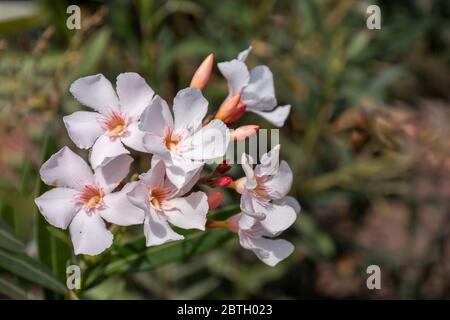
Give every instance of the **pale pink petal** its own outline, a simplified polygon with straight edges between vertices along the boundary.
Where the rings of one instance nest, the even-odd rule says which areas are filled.
[[[164,215],[159,213],[152,209],[145,215],[144,226],[144,232],[146,240],[146,246],[152,246],[159,245],[164,243],[184,239],[183,235],[180,235],[173,231]]]
[[[266,217],[260,221],[261,225],[271,234],[275,235],[285,230],[291,226],[295,222],[297,215],[295,211],[291,206],[287,205],[281,205],[273,203],[268,202],[264,203],[258,201],[254,201],[253,205],[255,212],[262,212]]]
[[[273,149],[266,153],[261,157],[261,163],[256,166],[255,169],[255,174],[260,177],[263,176],[269,176],[277,174],[277,173],[279,169],[280,161],[279,156],[280,150],[280,146],[279,144],[272,148]]]
[[[198,170],[203,166],[203,162],[193,161],[186,159],[182,158],[172,154],[170,161],[166,161],[166,174],[169,179],[174,185],[176,188],[180,189],[184,186],[196,175]]]
[[[281,239],[271,240],[273,239],[259,238],[251,238],[239,233],[241,245],[245,248],[253,251],[261,261],[268,265],[273,267],[293,253],[294,247],[291,243],[285,240]]]
[[[55,188],[46,192],[34,200],[40,211],[49,224],[59,228],[66,229],[74,216],[81,207],[75,203],[74,199],[78,192],[78,190],[66,188]]]
[[[146,133],[143,138],[143,144],[146,151],[155,155],[157,155],[165,159],[170,158],[170,153],[168,149],[166,148],[163,137],[157,135]]]
[[[128,200],[135,206],[141,209],[145,212],[149,209],[148,204],[148,188],[145,184],[141,182],[137,182],[130,191],[126,193]]]
[[[241,101],[246,105],[248,109],[251,109],[259,111],[267,111],[272,110],[276,106],[277,102],[275,97],[275,93],[272,73],[267,66],[258,66],[250,70],[250,78],[249,83],[242,92],[241,97]]]
[[[105,223],[101,217],[97,213],[87,214],[82,208],[75,216],[70,225],[70,232],[74,248],[75,255],[81,254],[90,255],[97,255],[101,253],[112,245],[113,235],[106,227]]]
[[[250,53],[252,49],[252,46],[250,46],[250,47],[243,51],[238,54],[237,60],[242,61],[240,62],[245,62],[245,61]]]
[[[251,109],[248,109],[248,111],[252,112],[260,116],[266,120],[270,123],[277,127],[283,127],[284,124],[289,114],[291,107],[290,105],[283,105],[285,106],[280,106],[276,107],[273,111],[267,112],[259,111]]]
[[[265,212],[261,209],[261,205],[256,205],[255,207],[255,203],[259,203],[259,200],[254,198],[250,192],[246,190],[244,190],[241,197],[240,204],[240,208],[244,214],[248,215],[258,220],[261,220],[265,218]]]
[[[67,147],[64,147],[49,158],[41,167],[40,172],[41,179],[48,185],[52,185],[62,187],[67,187],[79,190],[86,184],[91,184],[95,181],[91,170],[84,160]]]
[[[116,138],[112,139],[108,136],[104,134],[104,135],[100,136],[94,144],[91,150],[90,157],[90,162],[93,168],[97,168],[98,166],[106,164],[107,162],[116,157],[123,154],[129,154],[128,150],[124,148],[120,139]]]
[[[235,59],[230,61],[218,63],[218,67],[220,71],[227,81],[228,82],[229,96],[233,96],[240,93],[245,86],[248,85],[250,79],[250,75],[247,67],[244,62]]]
[[[104,131],[101,126],[98,120],[101,116],[99,113],[93,112],[79,111],[69,115],[63,117],[63,120],[69,135],[69,136],[76,146],[83,149],[91,148],[95,141]]]
[[[240,214],[240,218],[238,221],[238,223],[239,229],[244,230],[248,230],[252,228],[252,227],[257,221],[256,219],[252,217],[247,214]]]
[[[104,203],[103,207],[99,210],[99,214],[107,221],[114,224],[122,226],[126,226],[138,224],[142,224],[144,220],[144,211],[131,203],[126,195],[135,188],[138,182],[133,182],[125,185],[120,191],[108,194],[103,198]]]
[[[96,183],[102,188],[105,193],[108,193],[115,189],[124,178],[128,175],[130,166],[134,159],[125,153],[114,158],[105,164],[97,167],[94,175]]]
[[[149,107],[146,108],[142,115],[140,119],[139,129],[142,131],[148,132],[156,136],[163,137],[167,133],[168,129],[173,129],[173,119],[166,101],[157,95],[156,95],[152,101]]]
[[[145,108],[150,105],[155,92],[150,88],[146,82],[139,74],[132,72],[120,74],[117,78],[116,86],[120,104],[120,108],[123,114],[125,114],[134,120],[138,120]]]
[[[152,163],[152,168],[148,171],[147,172],[140,175],[139,177],[142,183],[144,183],[147,187],[151,188],[160,187],[164,184],[165,176],[165,166],[163,161],[159,161],[153,164]]]
[[[121,137],[121,141],[127,146],[135,150],[142,152],[147,152],[146,147],[145,149],[143,140],[146,133],[142,131],[138,128],[138,126],[137,122],[132,122],[134,123],[129,124],[127,128],[127,133],[126,135]]]
[[[256,182],[254,171],[252,167],[253,162],[254,162],[251,156],[246,154],[247,153],[243,153],[241,157],[241,165],[246,176],[245,184],[245,188],[250,189],[254,189],[257,185],[257,180]]]
[[[173,111],[174,111],[175,132],[182,132],[186,130],[192,132],[196,130],[201,124],[203,119],[206,115],[208,106],[208,102],[203,96],[200,90],[196,88],[187,88],[178,92],[174,99]]]
[[[221,157],[223,157],[227,150],[230,140],[230,132],[226,125],[221,120],[212,120],[210,123],[195,133],[188,141],[191,148],[188,152],[182,153],[183,157],[190,158],[188,159],[203,161],[215,159]]]
[[[75,81],[70,87],[70,91],[77,100],[84,105],[90,107],[104,115],[109,115],[112,111],[119,112],[119,103],[115,92],[109,80],[101,74],[91,76],[83,77]]]
[[[274,200],[273,202],[280,205],[287,205],[293,208],[297,215],[298,214],[299,214],[301,210],[301,207],[299,203],[295,198],[290,196],[287,196],[283,198],[278,200]]]
[[[275,175],[271,176],[266,176],[266,180],[264,182],[264,186],[267,192],[271,199],[280,199],[287,195],[290,190],[292,186],[293,180],[293,174],[287,162],[283,160],[280,165],[278,171]]]
[[[190,173],[191,176],[192,174],[192,177],[186,181],[186,183],[180,188],[176,194],[177,197],[181,197],[192,189],[199,179],[201,175],[201,168],[199,168]]]
[[[184,229],[194,229],[205,230],[206,218],[208,210],[207,195],[203,192],[192,192],[189,196],[182,198],[176,198],[168,200],[167,204],[171,209],[164,212],[171,224]]]

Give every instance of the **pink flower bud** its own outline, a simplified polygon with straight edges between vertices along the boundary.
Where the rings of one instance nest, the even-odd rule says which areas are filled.
[[[235,109],[229,117],[224,120],[225,123],[230,124],[240,119],[245,112],[247,106],[241,102],[239,102],[239,103]]]
[[[250,136],[258,131],[260,127],[257,125],[246,125],[238,128],[233,131],[232,130],[231,137],[230,137],[232,141],[243,140],[244,140],[250,137]]]
[[[215,116],[215,119],[218,119],[223,121],[228,118],[231,114],[233,114],[236,109],[237,105],[239,104],[240,98],[240,94],[237,94],[230,98],[225,100],[221,105]]]
[[[218,187],[224,187],[224,188],[229,186],[233,181],[231,177],[227,176],[223,176],[218,178],[217,178],[215,182],[215,186]]]
[[[214,55],[212,52],[211,54],[207,56],[198,68],[195,73],[191,81],[190,86],[192,88],[196,88],[202,90],[206,85],[209,81],[212,71],[212,69],[214,61]]]
[[[209,210],[216,209],[220,204],[222,200],[223,196],[222,192],[209,192],[207,195],[207,201],[209,206]]]

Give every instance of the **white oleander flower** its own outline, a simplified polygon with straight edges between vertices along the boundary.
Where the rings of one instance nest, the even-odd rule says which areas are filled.
[[[188,88],[180,91],[174,99],[173,107],[174,119],[166,102],[158,96],[154,98],[151,105],[146,109],[142,115],[139,128],[146,133],[144,137],[144,146],[147,151],[155,155],[157,159],[164,161],[168,177],[175,186],[179,188],[192,179],[206,161],[222,157],[226,152],[230,139],[230,131],[221,120],[213,120],[203,127],[202,122],[207,112],[208,103],[199,89]]]
[[[143,134],[138,127],[138,121],[143,111],[151,102],[155,92],[149,87],[143,78],[136,73],[122,73],[117,78],[117,95],[110,81],[101,74],[80,78],[71,85],[70,91],[79,102],[95,110],[97,112],[79,111],[63,118],[70,137],[77,147],[84,149],[92,148],[90,155],[90,162],[94,168],[121,154],[128,154],[129,152],[122,144],[138,151],[144,152],[143,141]]]
[[[113,159],[106,164],[96,168],[94,173],[84,160],[68,148],[64,147],[48,159],[42,166],[40,170],[41,179],[48,185],[57,186],[35,199],[36,204],[47,222],[56,227],[64,229],[69,228],[74,248],[75,254],[97,255],[111,246],[113,238],[112,234],[107,228],[104,220],[115,224],[124,226],[142,223],[144,216],[144,212],[130,203],[126,195],[135,185],[130,185],[118,192],[111,193],[128,173],[130,164],[133,160],[130,156],[123,154]]]
[[[218,67],[224,77],[227,79],[229,92],[229,99],[239,94],[240,96],[240,104],[239,108],[245,108],[245,110],[256,114],[262,117],[277,127],[282,127],[289,114],[291,105],[277,106],[277,101],[275,96],[275,92],[272,73],[268,67],[263,65],[257,66],[248,71],[245,61],[252,48],[250,46],[248,49],[241,52],[236,59],[229,61],[218,63]]]
[[[163,161],[156,161],[152,167],[147,173],[140,175],[140,179],[136,186],[128,194],[129,200],[135,205],[145,211],[144,228],[144,232],[146,239],[146,246],[152,246],[162,244],[171,241],[180,240],[185,238],[173,230],[171,224],[180,228],[205,230],[206,218],[208,210],[208,203],[206,194],[203,192],[192,192],[187,196],[183,196],[189,192],[198,179],[198,175],[181,188],[177,188],[166,176],[166,169]]]

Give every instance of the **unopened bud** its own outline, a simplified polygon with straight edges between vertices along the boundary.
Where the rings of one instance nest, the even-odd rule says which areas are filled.
[[[237,94],[230,98],[225,100],[221,105],[215,116],[215,119],[218,119],[223,121],[233,114],[236,109],[237,105],[239,104],[240,98],[240,94]]]
[[[247,106],[241,102],[239,102],[239,103],[235,109],[230,116],[225,119],[224,120],[225,123],[230,124],[240,119],[245,112]]]
[[[217,178],[214,183],[216,187],[224,187],[224,188],[229,186],[233,181],[231,177],[227,176],[224,176]]]
[[[231,136],[230,137],[232,141],[235,141],[244,140],[248,138],[259,130],[260,126],[256,125],[246,125],[237,128],[231,132]]]
[[[209,206],[209,210],[212,210],[218,208],[222,200],[223,196],[222,192],[209,192],[207,195],[207,201]]]
[[[212,71],[212,69],[214,61],[214,55],[212,52],[211,54],[207,56],[198,68],[195,73],[191,81],[190,86],[192,88],[196,88],[202,90],[206,85],[209,81]]]

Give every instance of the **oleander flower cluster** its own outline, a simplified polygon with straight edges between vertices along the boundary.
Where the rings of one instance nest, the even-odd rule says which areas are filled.
[[[293,175],[289,165],[284,161],[279,162],[280,144],[262,156],[258,164],[246,153],[242,154],[241,165],[245,176],[235,180],[226,174],[231,167],[225,156],[231,142],[246,139],[259,130],[259,125],[244,125],[236,128],[235,124],[247,111],[259,115],[274,126],[281,127],[290,113],[290,106],[277,106],[272,73],[265,65],[248,70],[245,61],[250,52],[249,48],[230,61],[218,63],[218,67],[228,84],[228,95],[216,111],[208,110],[208,102],[201,91],[209,82],[213,67],[213,54],[209,55],[197,69],[188,88],[183,89],[177,93],[171,106],[151,88],[141,76],[134,72],[122,73],[117,78],[115,87],[101,74],[80,78],[71,85],[70,90],[75,99],[91,110],[76,112],[63,118],[69,137],[78,148],[89,150],[89,162],[85,162],[79,155],[66,146],[51,156],[40,168],[42,182],[55,187],[35,199],[35,203],[48,223],[58,228],[69,229],[75,254],[98,255],[112,246],[114,236],[111,226],[142,225],[147,247],[184,239],[179,229],[224,228],[237,234],[242,247],[254,252],[258,258],[271,267],[291,254],[295,249],[289,241],[275,238],[294,223],[301,208],[294,198],[287,195],[292,185]],[[223,192],[205,192],[205,185],[209,188],[229,188],[240,194],[240,212],[223,221],[208,219],[208,212],[220,206]],[[133,160],[129,150],[146,154],[151,160],[150,169],[137,175],[129,172]],[[218,163],[213,171],[205,174],[203,168],[214,161]]]

